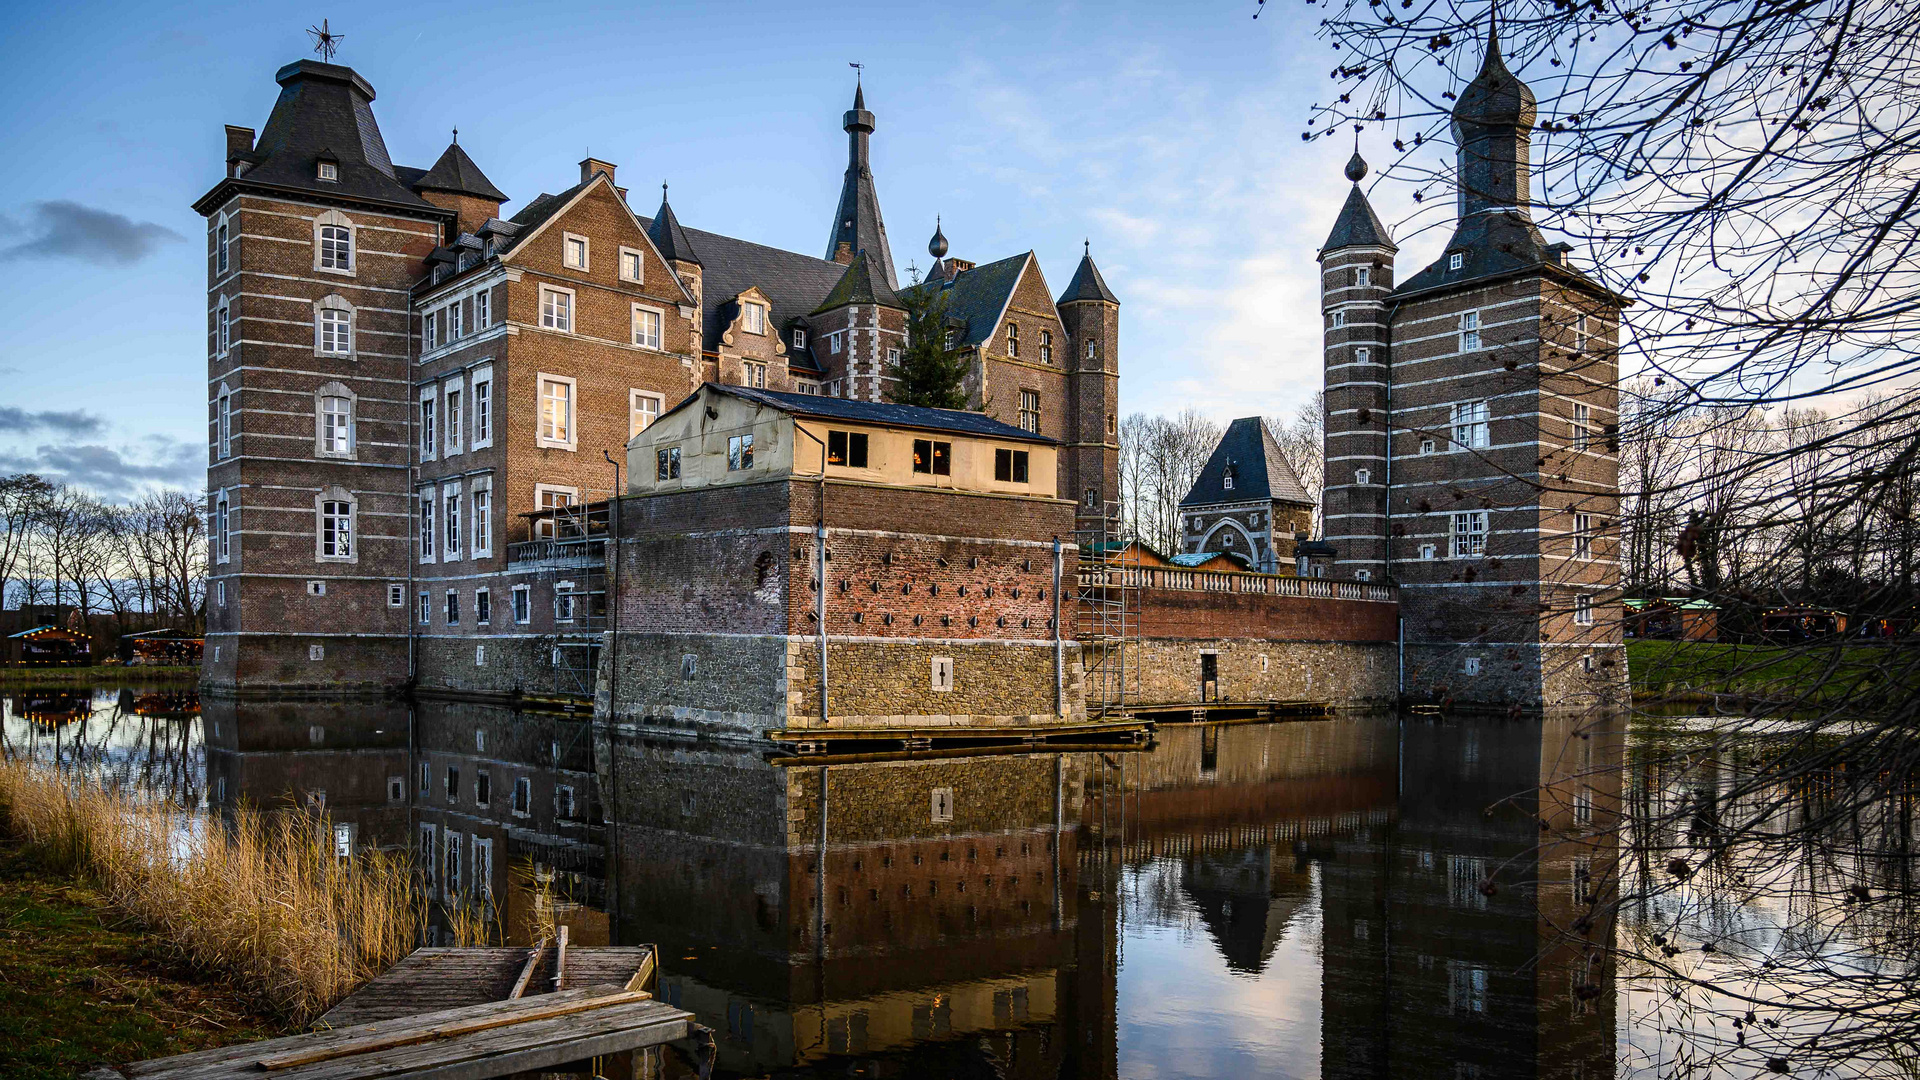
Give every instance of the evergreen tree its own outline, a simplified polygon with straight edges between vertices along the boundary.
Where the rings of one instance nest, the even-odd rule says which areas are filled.
[[[948,346],[947,325],[948,296],[946,292],[933,285],[922,285],[903,290],[899,295],[907,309],[908,341],[899,361],[889,372],[894,381],[888,392],[889,400],[898,404],[951,409],[970,408],[970,394],[962,385],[970,366],[960,350]]]

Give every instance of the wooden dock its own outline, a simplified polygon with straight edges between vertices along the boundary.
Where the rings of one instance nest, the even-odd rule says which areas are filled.
[[[1089,743],[1109,747],[1114,743],[1145,744],[1152,736],[1153,724],[1145,719],[1130,718],[1067,724],[986,726],[812,727],[769,730],[766,737],[799,756],[922,752],[947,750],[972,751],[996,747],[1022,749],[1084,749]]]
[[[1129,717],[1149,719],[1156,724],[1185,724],[1250,723],[1286,720],[1320,720],[1333,718],[1338,711],[1331,701],[1311,700],[1251,701],[1247,702],[1208,700],[1157,704],[1127,704],[1121,714]]]

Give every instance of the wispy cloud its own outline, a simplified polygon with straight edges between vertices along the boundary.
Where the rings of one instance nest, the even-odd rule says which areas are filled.
[[[12,235],[23,235],[28,238],[0,249],[0,261],[60,258],[101,264],[128,265],[144,259],[164,244],[184,242],[184,236],[155,222],[137,222],[123,215],[65,200],[32,203],[23,222],[0,218],[0,226]]]
[[[0,452],[0,472],[33,472],[52,480],[81,486],[104,498],[122,499],[156,487],[170,487],[197,490],[205,484],[204,448],[155,434],[144,439],[144,446],[117,449],[101,444],[40,445],[30,454]]]
[[[0,431],[16,435],[36,431],[46,431],[72,438],[98,434],[104,429],[104,420],[81,410],[33,412],[16,407],[0,406]],[[0,369],[1,375],[14,369]]]

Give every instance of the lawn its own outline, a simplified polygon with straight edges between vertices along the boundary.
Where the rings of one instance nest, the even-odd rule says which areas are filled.
[[[0,667],[0,689],[93,686],[149,685],[190,686],[199,682],[201,670],[198,665],[167,666],[163,665],[145,666],[102,665],[85,667]]]
[[[183,972],[159,955],[82,880],[47,874],[14,843],[0,841],[0,1075],[13,1080],[75,1077],[96,1065],[146,1059],[283,1034],[271,1020],[252,1013],[229,991]]]
[[[1883,690],[1886,684],[1915,682],[1915,650],[1906,646],[1816,643],[1789,646],[1638,640],[1626,644],[1635,698],[1683,698],[1730,694],[1775,701],[1832,700]]]

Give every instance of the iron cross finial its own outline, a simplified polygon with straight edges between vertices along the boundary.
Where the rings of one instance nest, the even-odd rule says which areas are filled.
[[[328,20],[324,19],[318,27],[310,27],[306,32],[315,39],[314,51],[321,55],[324,62],[331,63],[340,43],[344,38],[344,34],[331,33]]]

